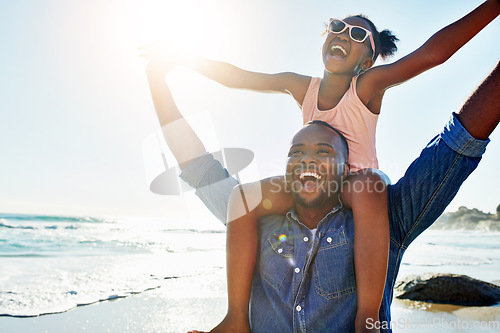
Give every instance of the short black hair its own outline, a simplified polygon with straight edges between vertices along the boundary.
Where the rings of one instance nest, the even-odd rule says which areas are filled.
[[[387,28],[380,32],[377,29],[373,22],[365,15],[359,14],[360,15],[349,16],[360,18],[365,20],[370,26],[374,35],[375,48],[374,53],[373,60],[375,61],[379,55],[380,55],[383,60],[390,56],[394,55],[397,50],[396,42],[400,40],[389,30]]]
[[[338,134],[341,139],[343,146],[343,151],[345,155],[346,162],[348,162],[349,154],[349,148],[348,143],[344,135],[338,130],[326,122],[325,122],[321,120],[312,120],[303,125],[305,126],[315,124],[321,125],[326,127],[332,130]]]

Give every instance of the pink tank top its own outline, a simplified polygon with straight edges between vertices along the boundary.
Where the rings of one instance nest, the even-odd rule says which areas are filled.
[[[378,161],[376,155],[375,134],[378,115],[371,112],[362,102],[359,98],[356,91],[356,87],[357,75],[352,80],[349,88],[340,101],[333,109],[323,111],[318,109],[318,94],[321,81],[321,78],[312,78],[304,99],[302,106],[303,116],[303,123],[314,120],[321,120],[331,125],[341,132],[347,140],[349,147],[349,162],[351,165],[351,171],[355,171],[366,168],[374,168],[378,169]]]

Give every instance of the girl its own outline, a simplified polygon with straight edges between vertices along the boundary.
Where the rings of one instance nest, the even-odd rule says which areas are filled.
[[[500,13],[499,0],[487,0],[468,15],[439,31],[417,50],[394,63],[372,67],[379,54],[383,59],[395,52],[397,38],[387,30],[378,32],[373,23],[364,16],[355,16],[330,20],[322,51],[324,70],[323,78],[317,78],[291,73],[266,74],[246,71],[228,64],[199,58],[190,66],[196,71],[228,87],[267,92],[280,92],[290,94],[302,109],[304,123],[311,120],[323,120],[340,130],[349,142],[349,161],[353,172],[346,182],[341,199],[344,204],[353,210],[355,230],[355,265],[357,292],[357,303],[356,332],[366,331],[366,319],[378,320],[378,313],[384,290],[389,242],[389,233],[386,190],[387,179],[379,171],[375,148],[375,129],[383,97],[386,90],[444,62]],[[262,200],[260,205],[248,212],[236,214],[237,218],[228,225],[227,251],[228,291],[229,302],[227,316],[212,332],[249,332],[248,306],[257,248],[257,219],[261,216],[271,214],[283,214],[292,207],[292,198],[285,189],[283,177],[265,179],[262,183]],[[305,186],[312,179],[304,181]]]

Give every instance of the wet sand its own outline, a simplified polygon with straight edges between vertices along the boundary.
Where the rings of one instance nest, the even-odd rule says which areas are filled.
[[[226,296],[225,271],[221,270],[209,274],[166,280],[161,288],[156,289],[128,297],[75,308],[65,313],[28,318],[0,317],[0,327],[2,332],[16,333],[18,332],[43,333],[90,332],[94,333],[109,332],[153,332],[174,333],[185,332],[190,329],[211,330],[223,317],[226,310]],[[394,332],[500,332],[500,306],[492,307],[464,307],[394,299],[392,309],[392,326]]]

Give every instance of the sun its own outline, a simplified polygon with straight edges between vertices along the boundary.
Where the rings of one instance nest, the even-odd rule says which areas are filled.
[[[137,39],[137,43],[142,45],[158,41],[175,46],[178,52],[185,53],[189,53],[193,51],[196,46],[196,36],[200,34],[202,28],[205,23],[205,17],[203,14],[203,9],[202,2],[194,1],[150,0],[141,3],[140,7],[137,7],[134,33]]]

